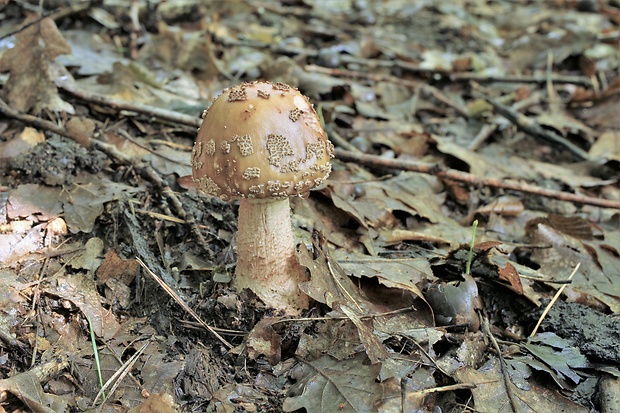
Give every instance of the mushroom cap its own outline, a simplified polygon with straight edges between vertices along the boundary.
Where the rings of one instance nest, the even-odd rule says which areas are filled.
[[[303,196],[326,180],[331,170],[330,160],[333,156],[333,146],[326,136],[318,116],[306,97],[296,89],[281,83],[256,81],[225,89],[222,93],[203,114],[203,121],[193,148],[191,161],[194,181],[199,190],[225,200],[239,198],[279,198],[295,195]]]

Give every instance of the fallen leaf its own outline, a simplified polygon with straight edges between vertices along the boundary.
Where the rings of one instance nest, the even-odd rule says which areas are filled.
[[[348,413],[371,412],[376,411],[375,403],[382,397],[383,389],[376,379],[381,366],[367,363],[367,357],[363,352],[351,359],[339,361],[329,356],[325,356],[313,361],[302,361],[300,366],[292,371],[291,374],[296,383],[292,386],[290,394],[284,401],[283,410],[288,413],[303,408],[310,412],[341,412]]]
[[[45,141],[45,136],[42,132],[30,127],[25,127],[21,133],[13,138],[7,141],[0,142],[0,159],[13,158],[22,153],[26,152],[35,146]]]
[[[581,383],[582,377],[574,370],[575,368],[584,369],[591,366],[587,359],[578,348],[573,346],[572,343],[559,337],[555,333],[549,332],[539,333],[530,339],[528,343],[521,344],[523,348],[553,369],[562,379],[569,379],[576,384]]]
[[[27,406],[29,410],[38,413],[61,413],[70,411],[68,402],[63,397],[45,392],[40,382],[41,366],[37,368],[33,369],[15,375],[6,379],[0,380],[0,392],[5,393],[10,393],[21,400]]]
[[[148,398],[142,403],[134,408],[130,409],[127,413],[176,413],[177,411],[173,396],[169,394],[165,393],[157,393],[153,394],[150,394]]]
[[[17,34],[15,47],[5,52],[0,61],[0,68],[10,71],[10,77],[5,87],[5,91],[9,105],[20,111],[38,113],[45,109],[55,112],[75,113],[73,106],[61,99],[48,71],[53,61],[58,55],[71,53],[71,49],[51,18],[45,18]]]
[[[466,367],[455,372],[456,379],[462,383],[472,384],[476,386],[472,391],[476,411],[482,413],[497,413],[499,406],[509,406],[510,402],[506,391],[498,358],[494,357],[477,370],[470,367]],[[517,397],[513,398],[522,412],[532,411],[539,412],[563,411],[577,413],[588,413],[588,409],[568,399],[554,390],[546,389],[534,381],[530,381],[530,390],[524,391],[511,383],[513,394]]]
[[[273,328],[272,324],[280,319],[276,318],[271,318],[267,317],[259,321],[245,338],[245,343],[247,347],[249,359],[256,360],[259,355],[264,355],[270,363],[274,366],[280,362],[281,354],[281,338]]]

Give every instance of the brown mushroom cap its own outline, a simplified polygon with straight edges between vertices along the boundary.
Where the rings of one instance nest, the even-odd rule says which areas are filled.
[[[192,153],[193,178],[199,190],[225,200],[237,198],[281,198],[287,196],[307,194],[309,190],[323,183],[331,170],[330,160],[333,156],[333,146],[326,137],[318,116],[306,97],[296,89],[284,84],[257,81],[243,84],[224,90],[205,113]]]

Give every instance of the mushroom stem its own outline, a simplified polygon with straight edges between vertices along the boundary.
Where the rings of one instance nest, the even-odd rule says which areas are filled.
[[[309,300],[307,296],[299,290],[298,284],[308,280],[307,270],[299,264],[295,251],[295,241],[291,226],[289,198],[285,197],[281,199],[240,199],[237,241],[237,264],[234,284],[237,289],[249,288],[266,304],[274,308],[283,309],[289,313],[299,313],[301,309],[308,308]]]

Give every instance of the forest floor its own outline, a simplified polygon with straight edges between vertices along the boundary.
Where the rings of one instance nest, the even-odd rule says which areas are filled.
[[[620,121],[620,3],[615,0],[560,0],[538,1],[439,0],[141,1],[124,0],[35,2],[0,0],[0,412],[6,412],[413,412],[620,412]],[[293,229],[298,240],[297,257],[311,278],[299,288],[312,299],[311,307],[295,317],[268,307],[249,291],[233,288],[238,204],[201,194],[192,184],[190,156],[202,112],[226,87],[259,79],[297,87],[313,104],[335,149],[330,178],[307,198],[291,198]]]

